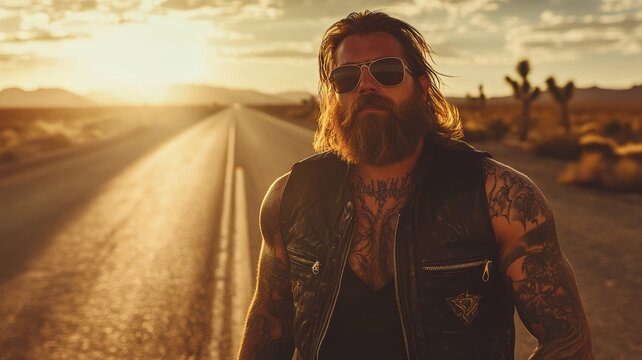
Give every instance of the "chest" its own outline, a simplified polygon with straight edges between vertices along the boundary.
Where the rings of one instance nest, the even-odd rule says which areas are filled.
[[[353,272],[372,290],[377,290],[383,287],[393,278],[394,270],[394,249],[397,224],[399,218],[397,205],[384,208],[372,209],[364,206],[356,210],[356,222],[351,237],[350,250],[348,256],[348,264]]]

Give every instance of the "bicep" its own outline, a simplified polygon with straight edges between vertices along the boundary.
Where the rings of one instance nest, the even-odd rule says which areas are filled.
[[[508,167],[493,162],[486,165],[486,184],[490,217],[498,241],[500,263],[507,285],[512,291],[516,307],[521,319],[529,330],[540,342],[539,355],[580,354],[591,349],[586,320],[572,271],[558,244],[553,215],[542,193],[532,181],[522,174]]]
[[[259,261],[255,302],[259,301],[259,305],[276,318],[283,318],[288,316],[292,301],[289,277],[289,262],[279,223],[280,202],[287,179],[287,175],[276,180],[269,189],[262,203],[259,218],[261,234],[263,239]]]
[[[290,350],[289,340],[292,336],[291,327],[293,316],[293,304],[289,276],[289,262],[279,225],[279,207],[284,186],[287,179],[283,177],[276,180],[267,193],[261,206],[259,219],[261,233],[263,240],[259,258],[256,291],[248,315],[244,339],[240,358],[263,358],[262,353],[282,353],[287,354]]]

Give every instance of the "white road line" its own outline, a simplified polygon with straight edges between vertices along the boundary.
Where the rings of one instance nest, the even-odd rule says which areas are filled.
[[[226,312],[225,303],[228,289],[226,289],[227,267],[230,249],[229,248],[231,223],[232,202],[234,173],[235,131],[235,122],[232,118],[229,131],[224,183],[223,204],[219,235],[219,247],[215,253],[218,257],[218,261],[214,273],[214,297],[212,307],[212,330],[210,348],[210,359],[219,359],[224,349],[221,348],[221,341],[224,337],[226,329],[223,320]]]
[[[250,265],[250,251],[249,236],[247,214],[247,199],[245,187],[244,169],[237,165],[235,173],[235,204],[234,241],[234,270],[235,276],[234,287],[234,291],[232,295],[232,346],[233,351],[238,352],[247,311],[251,300],[252,292],[252,277]]]

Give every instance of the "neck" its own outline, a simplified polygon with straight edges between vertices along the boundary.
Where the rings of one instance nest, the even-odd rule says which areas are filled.
[[[414,170],[424,145],[424,139],[421,139],[418,144],[417,147],[411,155],[401,161],[388,165],[378,166],[365,164],[361,165],[356,165],[354,173],[364,179],[377,179],[400,178],[408,175]]]

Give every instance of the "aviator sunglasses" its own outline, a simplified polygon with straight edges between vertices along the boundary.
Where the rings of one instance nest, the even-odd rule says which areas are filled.
[[[367,62],[345,65],[337,67],[330,73],[330,78],[334,91],[340,94],[348,93],[354,91],[358,86],[361,80],[362,68],[365,66],[374,80],[380,85],[386,87],[398,86],[404,81],[406,69],[411,74],[410,70],[403,62],[401,58],[395,57],[384,57]]]

